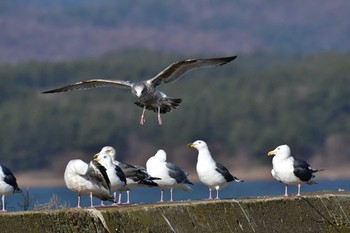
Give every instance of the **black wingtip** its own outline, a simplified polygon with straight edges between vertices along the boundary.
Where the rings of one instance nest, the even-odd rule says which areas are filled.
[[[225,61],[219,65],[221,65],[221,66],[226,64],[236,59],[237,58],[236,54],[235,56],[225,57],[220,59],[224,59]]]

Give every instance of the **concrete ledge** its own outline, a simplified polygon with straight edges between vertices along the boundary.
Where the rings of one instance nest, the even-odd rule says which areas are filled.
[[[230,199],[215,201],[192,201],[168,203],[159,203],[113,207],[104,207],[93,209],[65,209],[41,211],[17,212],[12,212],[0,214],[0,232],[270,232],[350,232],[350,192],[322,192],[320,193],[309,193],[302,197],[267,197]]]

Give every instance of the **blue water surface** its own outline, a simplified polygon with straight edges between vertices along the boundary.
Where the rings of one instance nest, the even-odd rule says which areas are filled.
[[[58,199],[57,204],[58,208],[65,207],[76,207],[77,203],[77,194],[69,190],[65,187],[21,187],[24,193],[18,193],[6,197],[6,207],[8,211],[19,211],[24,209],[23,205],[25,197],[29,197],[29,210],[40,207],[40,205],[48,203],[53,197]],[[268,180],[250,181],[248,180],[242,183],[233,183],[224,189],[220,191],[220,199],[226,199],[274,195],[284,195],[284,185],[274,180]],[[317,180],[318,184],[302,186],[301,192],[310,192],[328,190],[337,191],[341,189],[346,191],[350,189],[350,182],[346,179],[338,179],[336,180]],[[156,187],[149,188],[147,187],[137,188],[131,191],[131,204],[137,204],[158,202],[160,198],[160,189]],[[200,183],[193,184],[193,190],[188,192],[181,190],[174,190],[174,201],[200,200],[203,199],[208,198],[209,192],[207,187]],[[82,207],[90,205],[90,200],[88,194],[81,197],[81,205]],[[297,191],[297,186],[289,186],[289,195],[295,195]],[[170,197],[169,191],[167,189],[164,194],[165,201],[168,201]],[[99,205],[101,201],[97,198],[94,198],[94,205]],[[126,201],[126,195],[123,193],[123,201]],[[217,194],[213,191],[213,198]]]

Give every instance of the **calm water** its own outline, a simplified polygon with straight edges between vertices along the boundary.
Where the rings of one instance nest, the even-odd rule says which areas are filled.
[[[246,181],[243,183],[234,183],[220,191],[220,198],[232,198],[249,197],[269,195],[282,195],[284,192],[284,185],[274,180],[267,180],[265,181]],[[59,200],[59,204],[68,207],[75,207],[77,204],[77,194],[69,190],[65,187],[35,188],[34,187],[28,189],[30,200],[30,205],[29,209],[33,209],[35,205],[48,203],[55,194]],[[346,179],[342,179],[340,180],[317,180],[318,184],[312,185],[306,185],[302,186],[302,192],[309,192],[325,190],[329,190],[338,191],[339,189],[350,190],[350,181]],[[138,188],[131,191],[131,203],[146,203],[159,201],[160,197],[160,190],[157,188]],[[209,193],[207,187],[200,183],[193,185],[193,191],[187,192],[180,190],[174,190],[174,201],[189,200],[198,200],[207,198]],[[14,211],[23,210],[24,195],[26,191],[26,187],[21,187],[24,192],[9,196],[7,196],[6,201],[7,211]],[[90,202],[89,197],[85,195],[81,199],[81,206],[89,206]],[[296,186],[289,186],[289,194],[296,194],[297,190]],[[165,201],[169,200],[169,191],[165,191]],[[94,198],[94,204],[97,205],[100,203],[99,199]],[[126,197],[123,194],[123,200],[124,202]]]

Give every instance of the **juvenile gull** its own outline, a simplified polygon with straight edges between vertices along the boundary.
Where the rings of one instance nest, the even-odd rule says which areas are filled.
[[[120,167],[118,165],[114,164],[109,152],[108,148],[104,147],[101,151],[94,156],[94,160],[101,164],[101,165],[105,167],[106,171],[107,174],[110,181],[110,189],[112,192],[124,190],[127,183],[127,181],[124,173]],[[103,204],[102,201],[101,204]]]
[[[10,169],[2,165],[0,165],[0,192],[2,195],[2,210],[0,210],[4,212],[6,211],[5,204],[5,196],[8,195],[18,192],[22,192],[18,186],[16,179],[12,172],[11,173]]]
[[[225,188],[229,182],[243,182],[243,180],[240,180],[236,177],[230,174],[227,168],[220,164],[214,161],[208,148],[207,144],[203,140],[198,140],[194,142],[187,145],[190,147],[196,148],[198,151],[198,156],[196,168],[198,174],[199,180],[209,188],[209,200],[212,200],[212,189],[216,188],[216,198],[214,199],[219,199],[219,190]]]
[[[277,180],[285,184],[285,192],[284,196],[288,196],[288,185],[298,185],[298,191],[297,196],[300,196],[301,183],[302,184],[306,183],[311,184],[317,183],[310,180],[314,177],[313,173],[324,170],[322,169],[315,169],[311,168],[309,164],[305,160],[296,159],[291,155],[291,151],[289,145],[280,145],[275,149],[269,152],[268,151],[268,156],[274,156],[272,160],[273,169],[271,171],[272,176]]]
[[[144,186],[158,186],[158,184],[153,181],[158,179],[160,178],[151,177],[147,172],[145,168],[141,166],[128,164],[120,162],[117,160],[115,160],[116,152],[114,148],[110,146],[106,146],[101,150],[106,152],[105,153],[109,154],[113,161],[113,163],[120,167],[122,171],[123,171],[126,178],[127,184],[124,189],[120,189],[119,191],[126,191],[127,195],[127,201],[123,204],[130,204],[130,190],[137,187]],[[119,192],[118,204],[121,204],[121,192]],[[116,193],[114,193],[114,196],[116,196]]]
[[[177,62],[170,65],[151,79],[135,82],[119,80],[92,79],[83,81],[52,90],[45,91],[42,93],[55,93],[69,91],[69,90],[86,89],[101,87],[115,87],[119,88],[130,89],[131,91],[139,100],[134,103],[143,109],[141,116],[140,123],[142,126],[145,122],[145,110],[152,110],[158,114],[158,121],[159,125],[162,125],[162,120],[160,114],[164,114],[178,107],[181,102],[181,98],[172,98],[156,88],[163,83],[168,83],[176,80],[183,76],[187,72],[193,69],[216,66],[221,66],[235,59],[238,56],[231,56],[227,57],[204,59],[190,59]]]
[[[161,180],[154,180],[158,185],[161,189],[161,197],[160,202],[163,202],[164,200],[163,196],[164,188],[170,188],[170,201],[173,201],[173,188],[179,188],[188,191],[192,190],[189,184],[193,185],[193,183],[189,181],[187,175],[180,167],[175,164],[166,161],[166,154],[164,150],[158,150],[156,154],[148,159],[146,166],[147,172],[153,177],[159,177]]]
[[[78,201],[77,208],[81,208],[80,203],[80,198],[82,194],[90,194],[90,207],[94,207],[93,202],[92,196],[95,196],[102,200],[106,200],[114,202],[113,197],[110,193],[110,182],[106,170],[102,165],[97,162],[93,160],[88,164],[83,161],[79,159],[75,159],[69,161],[66,167],[64,175],[64,180],[67,187],[70,190],[78,193]]]

